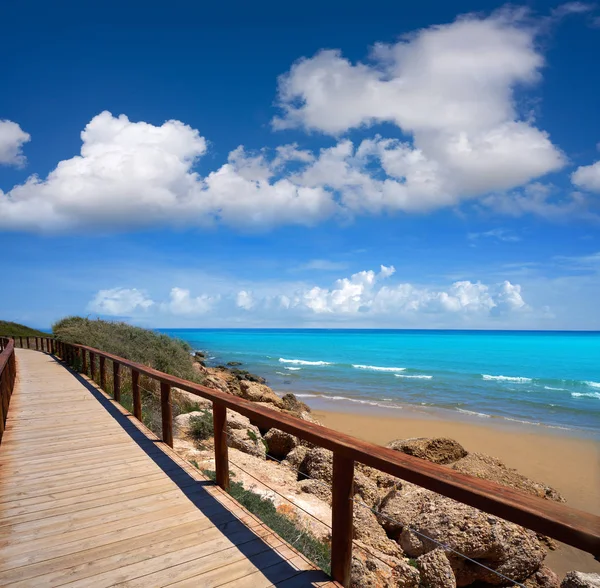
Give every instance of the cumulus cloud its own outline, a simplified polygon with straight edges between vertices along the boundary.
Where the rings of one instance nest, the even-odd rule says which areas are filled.
[[[161,310],[165,312],[177,315],[197,315],[204,314],[211,310],[218,300],[218,296],[210,296],[205,294],[195,297],[191,295],[190,290],[177,287],[173,287],[170,292],[170,297],[169,301],[161,304]]]
[[[126,288],[114,288],[99,291],[88,305],[88,309],[93,312],[103,315],[114,316],[122,316],[137,311],[145,311],[154,305],[153,300],[149,298],[145,292],[134,288],[130,289]]]
[[[571,176],[571,180],[574,185],[584,190],[595,192],[600,192],[600,160],[591,165],[578,167],[576,171]]]
[[[22,153],[22,145],[30,140],[30,135],[22,130],[18,124],[9,120],[0,120],[0,164],[7,165],[11,165],[19,167],[24,165],[26,161],[25,157]]]
[[[439,207],[468,196],[514,187],[563,166],[566,159],[545,133],[519,117],[514,96],[515,88],[538,81],[544,61],[535,44],[536,28],[524,20],[524,13],[503,11],[486,18],[475,16],[462,17],[452,24],[428,28],[406,37],[392,45],[375,45],[369,63],[352,63],[335,50],[321,51],[311,58],[299,60],[279,81],[279,104],[283,113],[272,122],[276,129],[296,127],[337,135],[350,129],[389,121],[413,138],[412,144],[378,140],[370,149],[380,151],[386,172],[404,180],[407,188],[404,199],[415,201],[404,208],[421,209],[423,198],[432,198]]]
[[[236,303],[237,307],[247,310],[251,310],[254,305],[254,301],[253,298],[252,293],[243,290],[239,291],[236,297]]]

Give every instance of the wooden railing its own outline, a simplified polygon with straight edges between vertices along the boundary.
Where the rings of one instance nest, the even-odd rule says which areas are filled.
[[[141,420],[140,374],[160,383],[162,422],[162,438],[167,445],[173,446],[172,416],[170,400],[171,388],[175,387],[211,401],[213,405],[214,435],[216,478],[218,485],[225,489],[229,488],[229,472],[228,449],[226,440],[227,408],[244,415],[265,428],[275,427],[333,452],[331,569],[333,578],[345,586],[349,585],[352,550],[354,462],[359,462],[458,501],[588,552],[600,557],[600,517],[485,480],[462,474],[448,468],[361,440],[316,424],[262,407],[244,399],[185,380],[91,347],[66,343],[52,338],[22,339],[18,341],[20,346],[39,349],[54,353],[68,364],[81,366],[82,371],[96,378],[95,367],[98,362],[100,372],[97,378],[101,387],[105,386],[105,359],[113,363],[113,397],[120,402],[120,383],[123,368],[131,370],[134,416]],[[9,343],[4,350],[13,353]]]
[[[4,431],[7,415],[16,377],[16,365],[14,349],[14,342],[11,338],[0,337],[0,443],[1,443]]]

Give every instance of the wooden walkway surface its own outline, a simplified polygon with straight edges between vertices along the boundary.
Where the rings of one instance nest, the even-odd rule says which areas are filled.
[[[165,586],[189,587],[335,586],[326,576],[296,551],[149,432],[87,379],[71,372],[47,354],[26,350],[17,350],[18,383],[10,405],[4,438],[0,447],[0,586],[71,586],[100,588],[104,586],[152,587]]]

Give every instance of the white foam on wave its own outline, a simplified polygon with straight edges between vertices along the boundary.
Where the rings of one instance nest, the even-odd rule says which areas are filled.
[[[456,408],[457,411],[462,413],[480,417],[483,418],[491,418],[491,415],[485,413],[481,413],[464,409]]]
[[[352,367],[358,369],[377,371],[394,372],[403,371],[407,368],[401,367],[385,367],[366,365],[357,364],[353,364]]]
[[[320,395],[316,394],[307,394],[309,393],[301,394],[297,394],[299,393],[293,395],[297,396],[295,397],[302,398],[307,398],[320,397]]]
[[[572,397],[588,397],[593,398],[600,399],[600,392],[591,392],[587,393],[587,392],[583,393],[573,392],[571,394]]]
[[[590,381],[586,381],[585,384],[593,388],[599,388],[600,390],[600,382]]]
[[[302,369],[303,368],[297,367],[285,367],[284,369],[291,371],[298,371]]]
[[[519,377],[505,376],[501,375],[497,376],[485,374],[482,375],[483,380],[506,381],[508,382],[523,383],[531,382],[533,380],[531,378],[523,377]]]
[[[309,361],[298,359],[289,359],[279,358],[279,363],[287,363],[301,365],[320,366],[327,365],[331,365],[331,362],[319,361]]]
[[[566,389],[565,388],[546,386],[544,386],[544,389],[548,390],[557,391],[566,391]]]
[[[431,379],[434,377],[431,375],[417,375],[397,374],[393,374],[397,377],[401,378],[422,379]]]

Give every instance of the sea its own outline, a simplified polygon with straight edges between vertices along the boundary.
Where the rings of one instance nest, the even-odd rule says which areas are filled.
[[[541,426],[600,437],[600,332],[456,331],[412,330],[282,329],[161,329],[160,331],[188,342],[194,350],[205,351],[210,366],[240,361],[242,368],[265,377],[272,388],[279,393],[293,392],[310,406],[331,410],[383,411],[389,414],[415,409],[424,414],[456,416]]]

